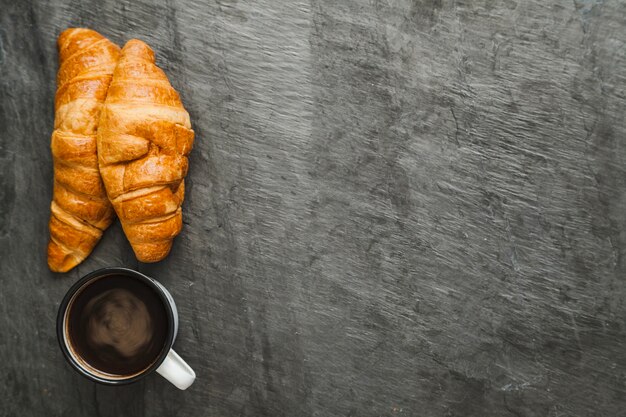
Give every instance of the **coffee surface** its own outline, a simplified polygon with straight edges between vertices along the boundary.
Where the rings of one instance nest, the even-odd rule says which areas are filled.
[[[119,376],[133,375],[149,367],[157,358],[164,348],[168,329],[168,318],[163,302],[155,290],[139,280],[125,276],[116,275],[101,278],[81,290],[70,307],[68,318],[68,332],[71,346],[77,355],[93,368],[103,373]]]

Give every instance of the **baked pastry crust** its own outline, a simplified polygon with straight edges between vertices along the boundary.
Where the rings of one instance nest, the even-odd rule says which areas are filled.
[[[132,39],[124,46],[117,64],[100,119],[97,144],[99,168],[110,200],[121,222],[124,231],[138,259],[143,262],[155,262],[163,259],[170,251],[173,239],[182,229],[182,204],[184,197],[184,178],[188,169],[188,155],[192,148],[194,137],[189,115],[183,106],[179,96],[162,70],[156,66],[154,53],[143,41]]]
[[[91,252],[114,217],[114,211],[107,197],[98,166],[96,134],[100,115],[121,49],[96,31],[82,28],[70,28],[61,33],[58,39],[59,63],[55,101],[55,123],[51,141],[54,170],[54,185],[49,226],[50,238],[47,251],[49,268],[56,272],[66,272],[82,262]]]

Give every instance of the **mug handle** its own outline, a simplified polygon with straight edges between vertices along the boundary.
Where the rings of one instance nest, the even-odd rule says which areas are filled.
[[[196,375],[192,368],[172,349],[170,349],[163,363],[157,368],[156,372],[162,376],[178,388],[184,390],[191,386],[195,379]]]

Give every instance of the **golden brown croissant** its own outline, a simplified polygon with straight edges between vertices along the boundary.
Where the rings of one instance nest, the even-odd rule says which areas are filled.
[[[54,186],[49,227],[48,264],[50,269],[57,272],[66,272],[84,260],[91,252],[114,217],[114,212],[108,199],[99,173],[96,149],[96,133],[100,114],[119,55],[119,47],[95,31],[81,28],[70,28],[61,33],[58,39],[59,65],[55,103],[55,129],[52,135],[51,145],[54,167]]]
[[[191,127],[189,115],[182,105],[178,94],[171,85],[163,71],[156,66],[153,52],[143,41],[131,40],[123,47],[108,93],[98,129],[98,155],[100,171],[109,197],[120,220],[124,231],[138,259],[143,262],[155,262],[164,258],[170,251],[173,238],[180,233],[182,226],[182,213],[181,206],[184,196],[184,180],[188,166],[187,156],[193,145],[194,133]]]

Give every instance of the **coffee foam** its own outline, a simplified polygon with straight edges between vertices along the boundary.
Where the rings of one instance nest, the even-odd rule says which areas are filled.
[[[90,301],[85,308],[85,314],[90,317],[87,328],[87,341],[95,349],[100,349],[108,346],[112,348],[125,358],[132,358],[141,353],[151,343],[153,336],[153,330],[151,326],[151,318],[144,302],[129,291],[124,289],[112,289],[101,294]]]

